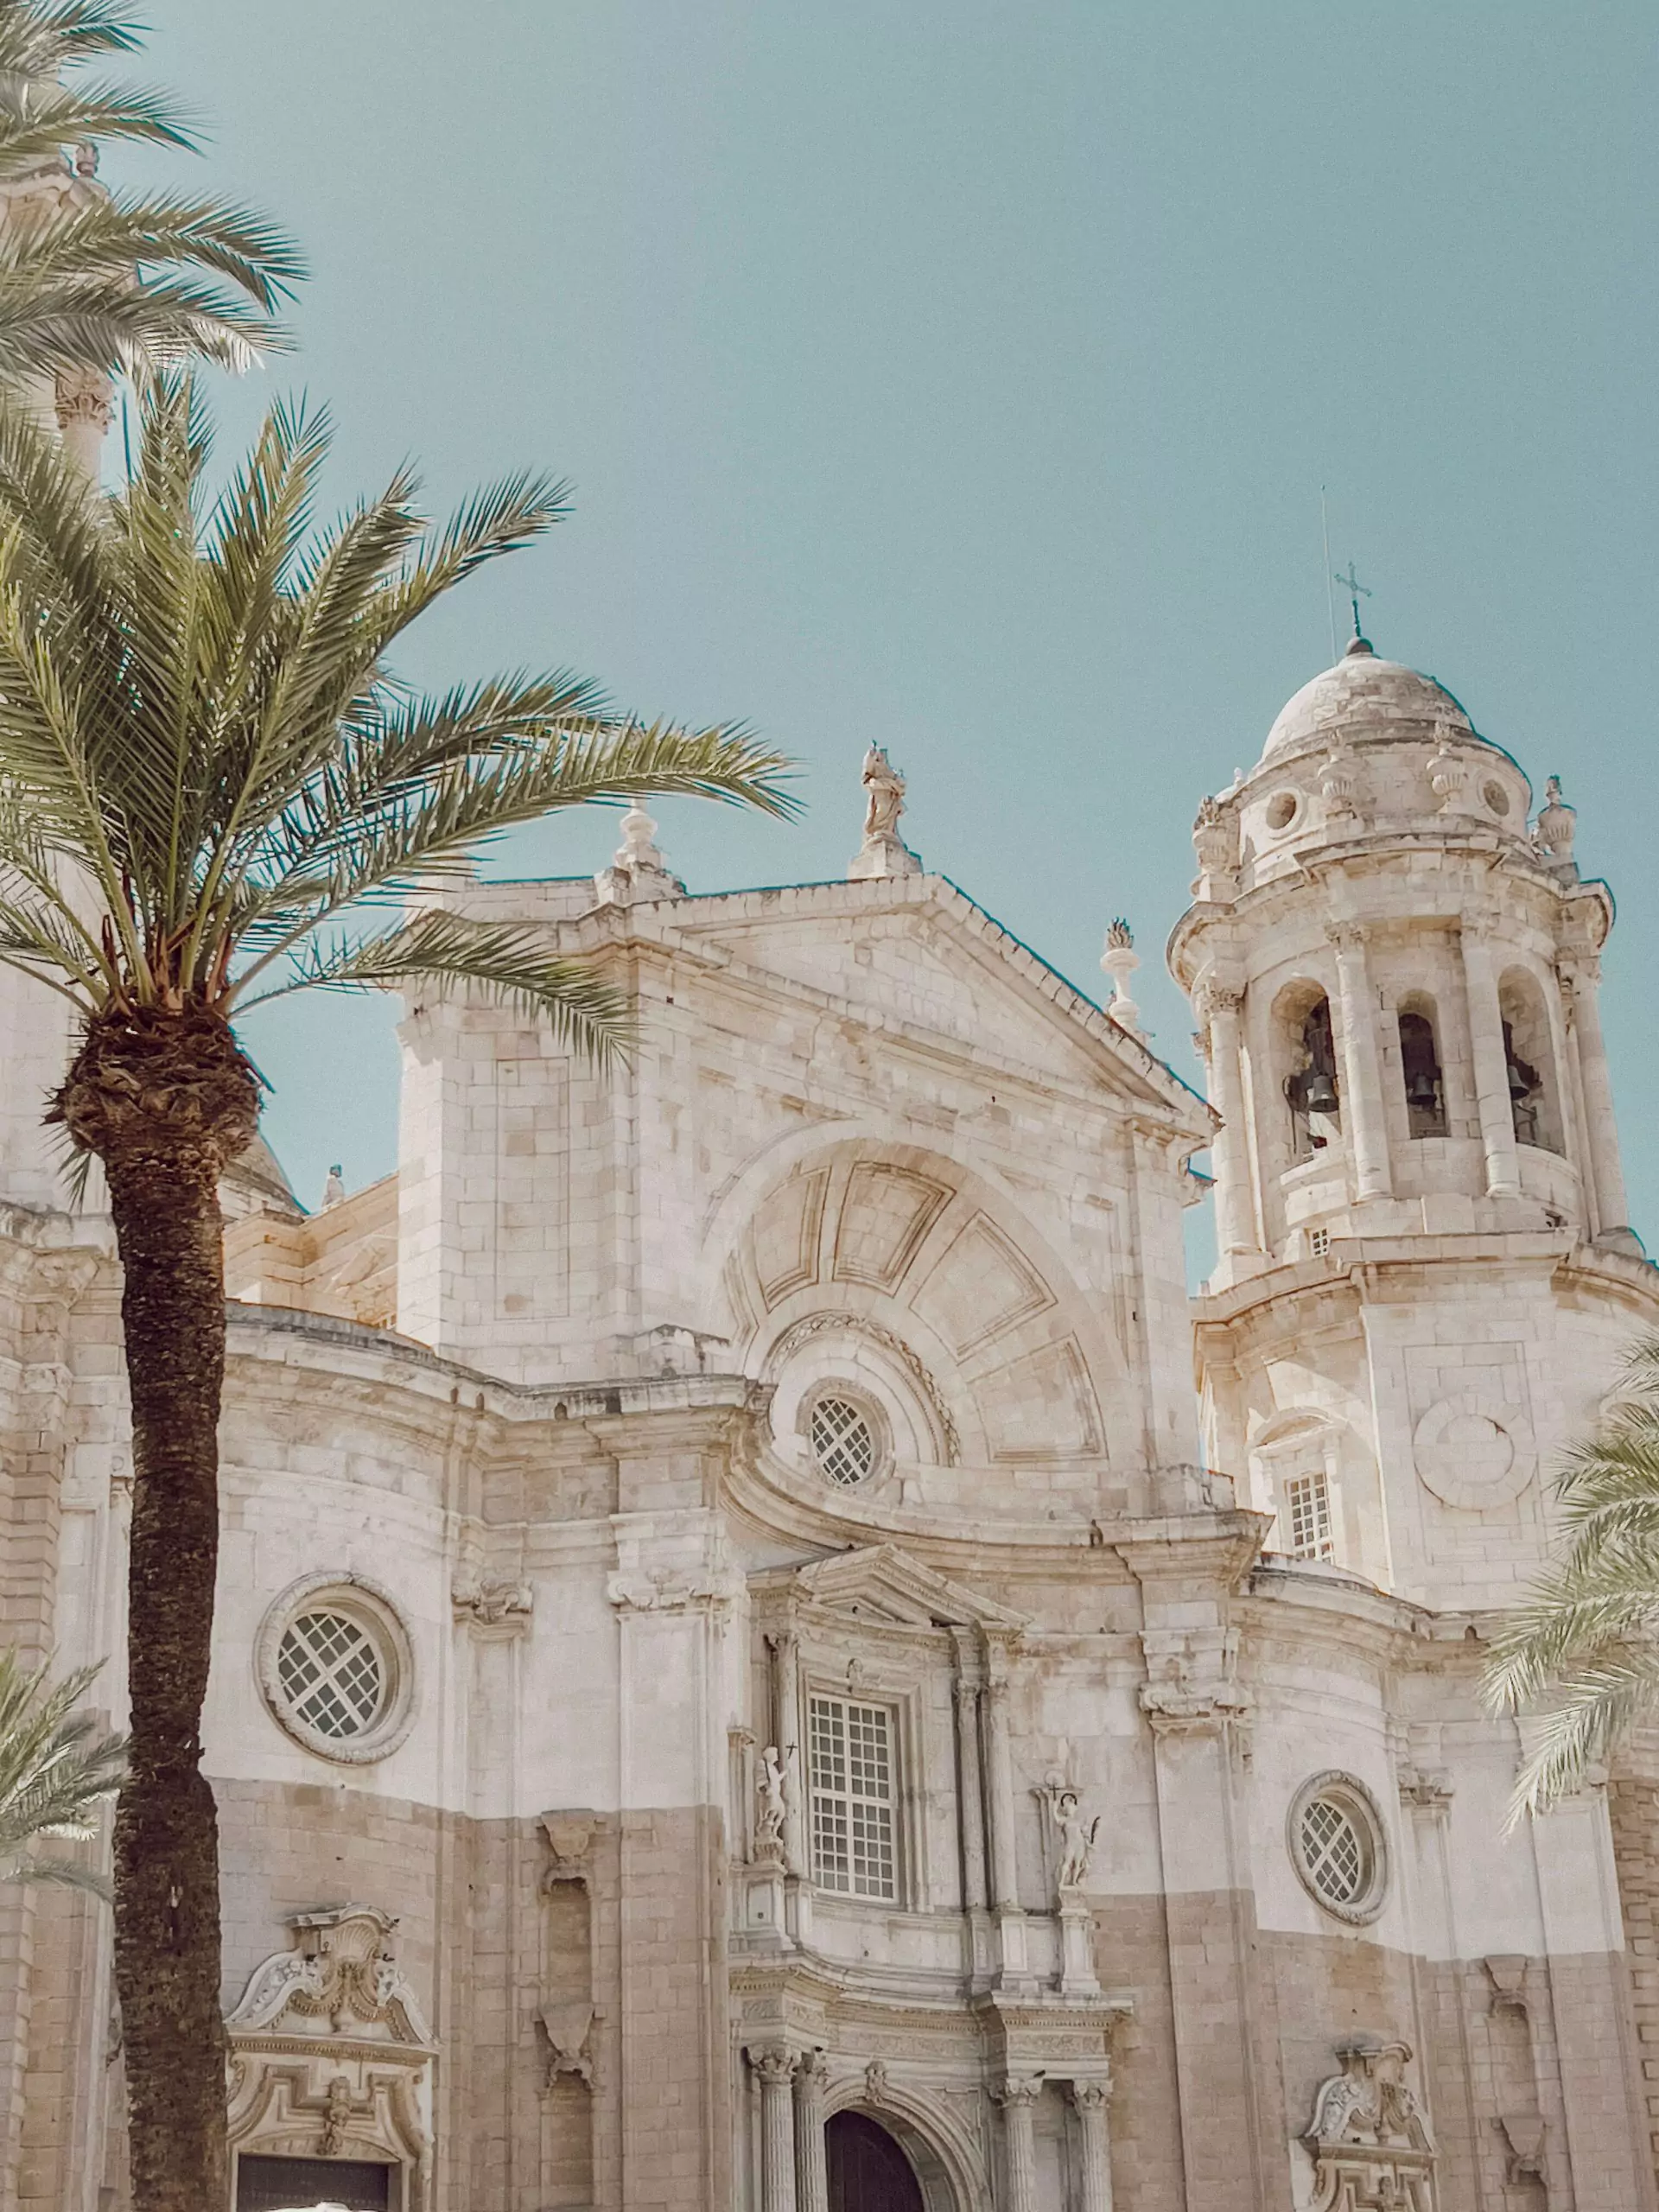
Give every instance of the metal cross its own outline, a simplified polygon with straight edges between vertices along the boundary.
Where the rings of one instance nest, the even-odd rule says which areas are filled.
[[[1350,597],[1353,611],[1354,634],[1357,639],[1363,635],[1358,603],[1359,597],[1371,597],[1370,589],[1357,582],[1354,563],[1351,560],[1348,575],[1344,575],[1339,572],[1333,572],[1335,581],[1341,585]]]

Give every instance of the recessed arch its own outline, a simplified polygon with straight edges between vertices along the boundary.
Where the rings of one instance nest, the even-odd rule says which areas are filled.
[[[1408,1135],[1414,1139],[1445,1136],[1448,1131],[1439,1014],[1435,1000],[1425,991],[1414,989],[1402,995],[1395,1011]]]
[[[791,1411],[810,1385],[810,1355],[821,1351],[830,1370],[875,1394],[887,1413],[899,1481],[908,1465],[1093,1465],[1129,1456],[1141,1440],[1138,1388],[1115,1329],[1110,1301],[1081,1286],[1013,1195],[948,1151],[854,1134],[843,1125],[764,1155],[765,1175],[748,1173],[728,1184],[705,1243],[706,1325],[731,1340],[742,1370],[775,1386],[773,1435],[792,1460]]]
[[[825,2125],[825,2152],[829,2212],[927,2212],[921,2182],[898,2136],[866,2112],[851,2107],[831,2116]]]
[[[885,2067],[878,2069],[884,2077],[873,2098],[869,2069],[832,2088],[826,2102],[826,2133],[838,2116],[849,2113],[874,2122],[896,2140],[918,2183],[924,2212],[991,2212],[991,2188],[978,2135],[946,2101],[893,2077]]]
[[[1564,1151],[1560,1084],[1549,1010],[1540,980],[1528,969],[1516,965],[1505,970],[1499,979],[1498,994],[1505,1052],[1506,1071],[1516,1136],[1519,1141],[1559,1154]]]
[[[1287,1117],[1287,1152],[1291,1161],[1312,1157],[1340,1136],[1341,1086],[1332,1009],[1325,985],[1311,977],[1298,977],[1284,984],[1274,995],[1269,1013],[1271,1039],[1270,1061],[1274,1090]]]

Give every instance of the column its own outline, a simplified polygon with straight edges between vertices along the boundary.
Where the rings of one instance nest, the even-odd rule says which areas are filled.
[[[1109,2081],[1073,2082],[1071,2096],[1077,2116],[1082,2141],[1082,2175],[1081,2212],[1112,2212],[1113,2201],[1109,2119]]]
[[[787,1872],[799,1878],[807,1872],[802,1821],[800,1778],[805,1767],[806,1746],[802,1739],[797,1633],[791,1628],[767,1636],[766,1640],[772,1661],[773,1710],[777,1746],[792,1777],[785,1789],[785,1811],[784,1840]],[[788,1767],[788,1754],[791,1745],[796,1750],[792,1770]]]
[[[828,2069],[822,2051],[810,2050],[800,2057],[794,2077],[796,2203],[797,2212],[828,2212],[823,2101]]]
[[[1007,1704],[1007,1653],[999,1644],[992,1643],[987,1699],[988,1789],[991,1850],[991,1881],[994,1903],[999,1912],[1019,1911],[1014,1837],[1014,1794]]]
[[[1472,1068],[1486,1166],[1487,1195],[1496,1198],[1519,1197],[1520,1179],[1501,1015],[1490,948],[1478,926],[1471,924],[1460,930],[1460,942],[1468,1013]]]
[[[1370,981],[1362,927],[1354,924],[1332,925],[1327,932],[1335,948],[1338,986],[1338,1040],[1343,1060],[1343,1122],[1356,1175],[1355,1193],[1359,1200],[1389,1198],[1392,1192],[1388,1128],[1384,1109],[1377,1033],[1378,1008]]]
[[[969,1912],[982,1910],[987,1903],[983,1784],[982,1777],[980,1739],[982,1700],[978,1656],[970,1644],[971,1631],[952,1631],[956,1651],[957,1675],[953,1686],[957,1742],[959,1811],[962,1847],[963,1909]]]
[[[1562,980],[1567,985],[1584,1100],[1588,1166],[1595,1196],[1599,1232],[1603,1236],[1627,1226],[1628,1213],[1608,1064],[1599,1008],[1599,960],[1591,954],[1563,966]]]
[[[1258,1251],[1241,1065],[1239,1011],[1243,995],[1238,990],[1209,981],[1199,992],[1200,1018],[1205,1020],[1212,1102],[1223,1122],[1211,1147],[1216,1178],[1217,1224],[1219,1249],[1223,1255]]]
[[[1042,2088],[1039,2077],[1008,2077],[992,2094],[1003,2111],[1004,2161],[1004,2194],[999,2212],[1037,2212],[1036,2172],[1033,2109]]]
[[[773,2046],[751,2053],[751,2060],[760,2085],[762,2151],[760,2212],[797,2212],[795,2151],[791,2080],[795,2069],[795,2056],[785,2048]]]

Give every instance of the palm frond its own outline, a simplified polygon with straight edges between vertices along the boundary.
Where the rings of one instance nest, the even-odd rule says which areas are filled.
[[[264,1003],[300,989],[400,989],[412,993],[427,985],[439,995],[457,988],[474,991],[549,1027],[555,1036],[604,1065],[626,1051],[631,1036],[627,1003],[623,995],[583,964],[549,955],[544,931],[528,925],[480,922],[440,911],[429,911],[392,928],[366,936],[343,936],[329,944],[313,939],[292,955],[293,978],[261,994],[248,1004]]]
[[[53,1682],[48,1665],[29,1667],[15,1649],[0,1649],[0,1862],[5,1878],[55,1881],[108,1894],[100,1877],[68,1861],[37,1857],[33,1847],[41,1836],[88,1839],[97,1833],[99,1807],[117,1789],[125,1766],[125,1740],[101,1730],[93,1716],[79,1708],[99,1669],[84,1668]]]
[[[1494,1640],[1483,1682],[1492,1709],[1530,1714],[1534,1742],[1521,1770],[1511,1807],[1512,1821],[1580,1786],[1589,1766],[1609,1758],[1633,1723],[1659,1700],[1659,1335],[1639,1342],[1626,1362],[1624,1394],[1612,1402],[1590,1435],[1570,1449],[1554,1482],[1565,1542],[1558,1560],[1507,1618]]]

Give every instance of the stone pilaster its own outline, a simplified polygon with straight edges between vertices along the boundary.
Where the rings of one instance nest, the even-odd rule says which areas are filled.
[[[1520,1194],[1519,1169],[1500,1008],[1490,946],[1478,924],[1470,923],[1459,931],[1474,1082],[1486,1166],[1487,1195],[1495,1198],[1514,1198]]]
[[[1338,988],[1338,1027],[1344,1077],[1343,1120],[1354,1173],[1356,1197],[1360,1200],[1388,1198],[1392,1191],[1388,1126],[1383,1103],[1376,995],[1370,980],[1363,926],[1351,924],[1332,925],[1327,932],[1335,949]]]
[[[822,2052],[810,2050],[800,2056],[794,2073],[794,2101],[796,2212],[829,2212],[825,2145],[823,2100],[827,2079],[827,2066]]]
[[[1211,1149],[1216,1181],[1217,1242],[1222,1255],[1254,1253],[1261,1248],[1256,1225],[1241,1060],[1240,1020],[1241,991],[1211,980],[1201,988],[1198,1001],[1205,1037],[1212,1098],[1222,1121]]]

